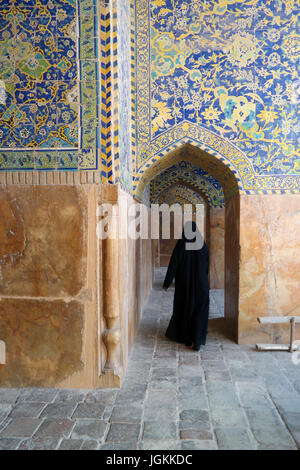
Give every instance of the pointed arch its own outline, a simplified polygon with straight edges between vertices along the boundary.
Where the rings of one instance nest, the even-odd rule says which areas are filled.
[[[242,188],[242,181],[239,176],[238,172],[227,163],[197,146],[187,143],[182,144],[177,142],[174,149],[158,157],[156,155],[149,159],[147,163],[142,166],[135,177],[134,186],[134,194],[136,199],[142,200],[142,195],[147,184],[156,176],[166,169],[178,162],[182,161],[187,161],[208,172],[218,180],[223,189],[225,199],[239,192]]]

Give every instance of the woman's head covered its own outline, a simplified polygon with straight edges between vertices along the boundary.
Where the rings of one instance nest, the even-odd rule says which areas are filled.
[[[184,226],[182,234],[182,239],[184,240],[185,244],[185,249],[188,250],[201,250],[204,244],[204,240],[203,236],[200,232],[196,224],[197,223],[193,221],[189,221],[184,224]]]

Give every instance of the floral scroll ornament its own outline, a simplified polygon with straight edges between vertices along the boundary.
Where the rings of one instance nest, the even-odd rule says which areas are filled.
[[[197,146],[205,144],[209,154],[214,148],[222,158],[231,163],[239,174],[242,182],[242,188],[251,192],[264,191],[299,192],[300,157],[297,137],[299,133],[297,105],[299,101],[297,65],[300,57],[296,2],[292,0],[287,2],[268,0],[243,1],[237,0],[213,0],[205,3],[194,0],[177,1],[165,0],[140,0],[136,2],[137,84],[137,171],[139,176],[154,157],[159,158],[176,143],[187,137],[193,139]],[[217,136],[227,147],[221,150],[212,135]],[[242,153],[247,161],[244,165],[239,158]],[[179,128],[185,135],[177,136]]]
[[[229,38],[228,44],[225,48],[224,52],[226,53],[230,62],[234,65],[240,67],[245,67],[255,62],[260,53],[260,49],[258,41],[252,34],[246,33],[242,35],[241,33],[236,33]]]

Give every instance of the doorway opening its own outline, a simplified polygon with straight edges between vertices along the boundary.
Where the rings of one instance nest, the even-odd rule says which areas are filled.
[[[236,342],[238,338],[238,309],[239,287],[239,194],[238,179],[235,173],[224,161],[194,145],[187,143],[162,156],[146,168],[142,176],[137,182],[136,194],[140,199],[145,190],[149,195],[150,203],[183,204],[203,204],[203,233],[210,251],[210,268],[209,275],[211,294],[211,318],[224,315],[224,327],[228,336]],[[176,241],[172,236],[169,240],[163,240],[161,238],[154,242],[156,268],[165,270]]]

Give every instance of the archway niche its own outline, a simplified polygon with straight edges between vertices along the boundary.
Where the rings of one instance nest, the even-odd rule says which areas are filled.
[[[196,221],[196,204],[201,204],[203,207],[203,217],[200,217],[200,222],[198,219],[198,227],[203,234],[209,246],[210,230],[210,218],[209,203],[207,195],[202,191],[197,188],[197,186],[186,182],[179,178],[173,181],[154,198],[151,202],[155,204],[156,203],[160,205],[165,204],[172,206],[173,204],[186,205],[191,205],[193,213],[192,219]],[[155,248],[155,267],[164,267],[168,266],[173,249],[177,241],[174,237],[174,216],[171,212],[170,217],[171,228],[170,233],[170,239],[164,240],[161,236],[161,229],[160,232],[160,238],[154,242]],[[161,218],[162,214],[160,212],[160,230],[161,228]]]
[[[240,250],[239,241],[240,199],[238,181],[237,177],[229,166],[215,156],[189,143],[185,143],[180,147],[162,156],[150,165],[145,167],[144,173],[140,174],[136,183],[135,197],[140,201],[147,185],[163,171],[176,163],[180,161],[187,161],[206,171],[217,179],[222,187],[225,199],[225,269],[224,273],[225,283],[225,301],[224,308],[226,332],[230,338],[237,342],[238,338],[239,272],[239,258]]]

